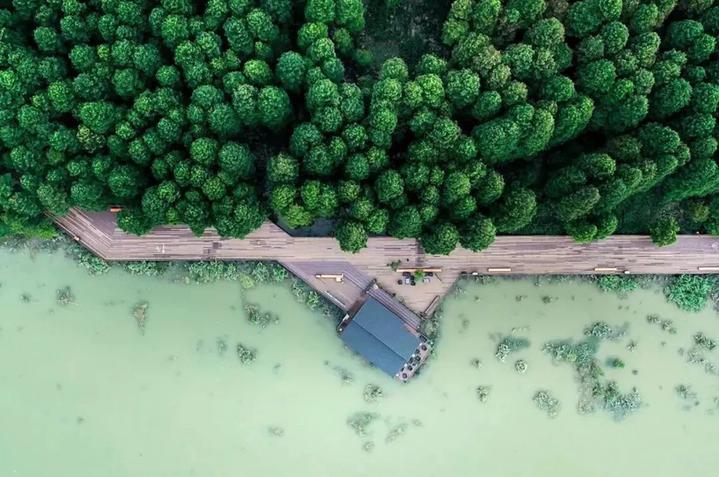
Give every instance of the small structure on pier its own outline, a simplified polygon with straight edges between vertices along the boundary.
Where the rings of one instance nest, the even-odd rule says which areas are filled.
[[[430,346],[419,332],[408,327],[401,318],[374,298],[368,296],[353,316],[347,315],[337,327],[341,338],[347,346],[386,373],[404,382],[412,377],[428,356],[430,351]]]

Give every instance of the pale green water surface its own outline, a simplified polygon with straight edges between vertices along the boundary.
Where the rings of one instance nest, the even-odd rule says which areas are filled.
[[[719,472],[719,378],[680,355],[679,348],[689,349],[696,331],[719,339],[719,317],[714,309],[688,314],[665,302],[659,290],[639,290],[626,299],[601,293],[589,283],[535,285],[529,280],[467,286],[465,295],[447,300],[437,354],[420,377],[408,385],[397,384],[342,347],[329,320],[297,304],[286,286],[267,286],[247,292],[246,299],[280,315],[280,323],[261,330],[247,323],[238,284],[182,285],[160,279],[138,278],[117,270],[96,278],[88,275],[60,254],[0,253],[0,475],[29,477],[338,476],[635,476],[714,476]],[[553,339],[581,339],[584,327],[601,319],[613,325],[629,324],[626,338],[600,345],[600,357],[617,356],[626,363],[625,369],[605,369],[625,393],[635,386],[642,397],[642,408],[619,423],[604,411],[582,416],[577,412],[578,388],[572,367],[554,363],[540,348]],[[496,334],[527,337],[532,344],[501,363],[495,359]],[[539,388],[549,390],[562,404],[557,418],[550,418],[531,401]],[[357,411],[377,414],[364,436],[358,436],[346,421]],[[150,301],[145,335],[140,333],[130,310],[140,300]],[[238,342],[258,349],[257,361],[241,365],[234,350]],[[672,335],[645,320],[649,313],[673,320],[678,332]],[[381,386],[385,396],[375,404],[363,401],[363,389],[369,382]],[[56,290],[70,285],[77,303],[58,306]],[[674,390],[678,384],[689,385],[697,398],[683,401]],[[479,402],[475,389],[480,385],[491,386],[487,403]],[[513,363],[521,358],[529,363],[526,374],[516,373]],[[706,355],[709,362],[719,362],[718,348]],[[631,339],[637,343],[633,352],[625,348]],[[352,373],[352,383],[342,382],[345,373]]]

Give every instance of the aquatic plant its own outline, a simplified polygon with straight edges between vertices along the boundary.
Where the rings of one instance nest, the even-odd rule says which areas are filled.
[[[216,344],[217,352],[219,356],[224,356],[227,350],[228,345],[226,339],[223,337],[218,337],[216,340]]]
[[[257,353],[256,349],[246,346],[240,343],[238,343],[236,347],[236,351],[240,362],[245,365],[253,363],[255,361]]]
[[[533,285],[537,287],[541,287],[545,285],[560,284],[575,281],[576,277],[572,275],[561,275],[545,274],[543,275],[533,275],[528,277],[533,279]],[[515,276],[511,277],[503,277],[510,279],[522,279],[527,278],[527,276]]]
[[[408,426],[406,423],[401,423],[394,426],[389,430],[387,435],[384,442],[388,443],[392,442],[406,433]]]
[[[554,398],[550,392],[546,390],[540,390],[535,393],[533,400],[536,406],[541,410],[547,414],[550,418],[554,418],[558,415],[560,408],[560,403],[558,399]]]
[[[598,349],[598,340],[594,338],[585,340],[575,344],[570,340],[563,340],[553,341],[545,344],[543,348],[544,352],[550,355],[555,362],[569,362],[579,367],[590,365]]]
[[[287,270],[284,267],[277,263],[269,263],[270,274],[274,282],[283,282],[288,278],[289,274]]]
[[[187,277],[190,282],[198,284],[207,283],[212,283],[222,279],[224,270],[224,263],[217,261],[210,261],[204,262],[201,261],[197,262],[189,262],[185,264],[185,269],[187,273]]]
[[[257,304],[245,303],[244,308],[247,315],[247,319],[250,324],[264,328],[271,324],[275,324],[279,323],[279,316],[270,312],[262,312]]]
[[[111,267],[106,261],[95,255],[75,241],[68,239],[64,234],[55,239],[47,241],[29,240],[23,241],[20,247],[24,248],[28,248],[32,251],[43,250],[54,250],[61,247],[66,257],[72,260],[81,268],[91,275],[100,275],[108,272]],[[45,246],[38,245],[41,243],[45,244]]]
[[[254,288],[256,285],[255,281],[249,273],[241,272],[237,275],[237,280],[240,286],[244,290],[248,290]]]
[[[440,330],[441,326],[441,319],[443,315],[443,308],[441,304],[440,304],[432,315],[428,317],[423,318],[420,323],[420,332],[431,341],[436,341],[439,337]]]
[[[604,410],[612,414],[615,419],[622,419],[639,408],[641,404],[641,400],[636,388],[625,394],[620,393],[614,382],[603,380],[604,373],[596,357],[601,339],[615,335],[603,326],[595,326],[596,322],[585,330],[586,339],[575,343],[570,340],[553,341],[545,344],[543,348],[544,352],[550,355],[555,362],[564,362],[572,364],[577,375],[579,386],[579,401],[577,407],[580,413],[591,413],[598,409]]]
[[[344,315],[344,311],[339,308],[333,303],[325,299],[305,283],[292,275],[290,279],[291,284],[290,286],[292,293],[296,300],[304,305],[312,311],[318,311],[334,321],[338,321]]]
[[[696,346],[700,348],[708,351],[712,351],[716,348],[717,344],[715,340],[708,337],[702,332],[697,332],[693,337],[694,342]]]
[[[626,295],[639,287],[639,282],[637,278],[633,276],[619,275],[598,275],[591,278],[597,286],[602,292],[609,293],[616,293],[620,295]]]
[[[376,402],[383,397],[383,393],[382,389],[378,386],[374,384],[367,384],[364,389],[363,394],[363,398],[365,402],[372,403]]]
[[[358,436],[362,437],[366,437],[368,434],[368,428],[375,420],[379,418],[379,414],[370,412],[357,412],[350,416],[347,420],[347,424],[353,429]]]
[[[147,317],[147,312],[150,304],[146,301],[142,301],[135,304],[132,308],[132,315],[136,321],[139,332],[143,335],[145,334],[145,329]]]
[[[693,345],[688,349],[680,348],[679,351],[680,356],[684,356],[687,362],[691,364],[703,367],[705,373],[716,376],[719,376],[719,365],[715,362],[709,360],[705,353],[708,351],[712,351],[716,345],[713,340],[709,339],[701,333],[696,333],[693,338]]]
[[[529,339],[510,336],[505,336],[498,344],[495,352],[495,356],[500,362],[504,362],[508,356],[512,353],[529,347],[530,343]]]
[[[608,357],[605,363],[608,367],[615,368],[623,368],[626,366],[625,365],[624,361],[617,357]]]
[[[352,372],[345,368],[341,366],[335,365],[333,369],[341,379],[343,385],[348,385],[354,383],[354,376]]]
[[[625,329],[615,329],[607,323],[602,321],[593,323],[584,329],[584,335],[594,337],[600,340],[614,340],[620,337],[625,333]]]
[[[603,409],[613,415],[616,420],[621,420],[630,414],[638,410],[641,405],[641,398],[635,387],[629,393],[621,393],[618,388],[616,383],[612,381],[594,389],[594,400],[600,404]]]
[[[258,285],[262,285],[268,283],[271,277],[271,271],[265,263],[260,261],[255,263],[252,269],[251,274],[253,278]]]
[[[678,397],[683,401],[684,401],[685,407],[696,406],[700,404],[697,393],[692,390],[691,386],[682,384],[675,386],[675,391]]]
[[[237,280],[240,272],[237,263],[229,261],[227,262],[213,260],[209,261],[204,261],[188,262],[183,265],[186,273],[186,281],[191,283],[202,284],[214,283],[223,280],[228,280],[232,281]]]
[[[124,270],[133,275],[149,277],[157,277],[163,275],[168,268],[168,262],[148,261],[136,261],[134,262],[126,262],[122,264]]]
[[[276,426],[269,426],[268,429],[269,434],[274,437],[283,437],[285,433],[285,431],[282,427]]]
[[[668,319],[661,319],[660,315],[653,314],[649,314],[651,315],[647,315],[646,319],[648,323],[653,325],[657,325],[664,331],[670,334],[676,334],[677,330],[673,323],[673,321]]]
[[[486,385],[481,385],[476,388],[476,393],[478,400],[482,403],[486,403],[488,400],[491,387]]]
[[[487,285],[495,283],[498,281],[498,277],[491,275],[473,275],[472,278],[473,282],[478,285]]]
[[[309,290],[306,296],[305,304],[312,310],[314,310],[318,308],[321,302],[321,297],[317,292],[313,290]]]
[[[105,260],[85,250],[84,252],[77,255],[76,261],[79,266],[87,271],[91,275],[99,275],[107,273],[111,267]]]
[[[514,365],[515,371],[519,373],[519,374],[523,374],[527,371],[528,367],[528,365],[526,361],[522,359],[516,361]]]
[[[449,295],[456,298],[462,296],[467,292],[467,288],[461,284],[459,280],[458,280],[453,287],[449,290]]]
[[[66,306],[71,304],[75,304],[76,299],[70,287],[66,285],[66,287],[61,288],[56,291],[56,302],[62,306]]]
[[[708,301],[710,296],[716,285],[716,277],[705,275],[680,275],[671,278],[664,288],[664,293],[668,301],[673,303],[681,309],[689,311],[699,311],[703,309]]]

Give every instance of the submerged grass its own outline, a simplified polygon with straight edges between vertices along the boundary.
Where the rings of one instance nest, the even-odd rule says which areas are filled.
[[[585,329],[585,338],[577,342],[566,340],[548,342],[544,346],[544,350],[556,363],[567,363],[574,367],[579,385],[579,401],[577,407],[580,413],[585,414],[592,413],[598,410],[603,410],[611,414],[615,419],[620,420],[635,412],[641,405],[641,397],[635,388],[628,392],[622,393],[615,382],[604,378],[604,372],[597,357],[597,353],[601,342],[605,340],[615,340],[624,335],[626,327],[614,328],[603,322],[596,322]]]
[[[135,320],[137,324],[138,329],[141,335],[145,335],[147,317],[147,313],[149,306],[149,302],[145,301],[142,301],[135,304],[132,308],[132,315]]]

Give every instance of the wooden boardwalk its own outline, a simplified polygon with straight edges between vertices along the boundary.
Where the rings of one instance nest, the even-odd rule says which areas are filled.
[[[367,248],[353,255],[341,251],[335,239],[320,237],[291,237],[270,221],[243,239],[224,239],[210,229],[198,238],[185,226],[160,227],[141,237],[127,234],[116,228],[114,214],[107,212],[93,213],[72,209],[68,215],[56,218],[56,223],[94,253],[110,261],[164,260],[275,260],[305,276],[309,284],[319,290],[324,289],[342,301],[350,300],[357,294],[348,288],[360,289],[366,280],[376,279],[379,286],[416,313],[422,313],[436,296],[443,296],[462,273],[499,274],[580,274],[613,273],[652,274],[712,273],[719,272],[719,237],[700,235],[680,236],[674,245],[657,248],[648,237],[631,235],[615,236],[590,244],[579,244],[564,236],[500,236],[487,250],[477,253],[460,248],[446,256],[425,254],[414,239],[401,240],[388,237],[369,238]],[[401,275],[391,270],[388,264],[398,260],[406,267],[423,266],[443,269],[428,283],[419,283],[415,286],[396,284]],[[314,278],[314,273],[343,273],[351,267],[358,272],[348,272],[346,283],[334,285]]]

